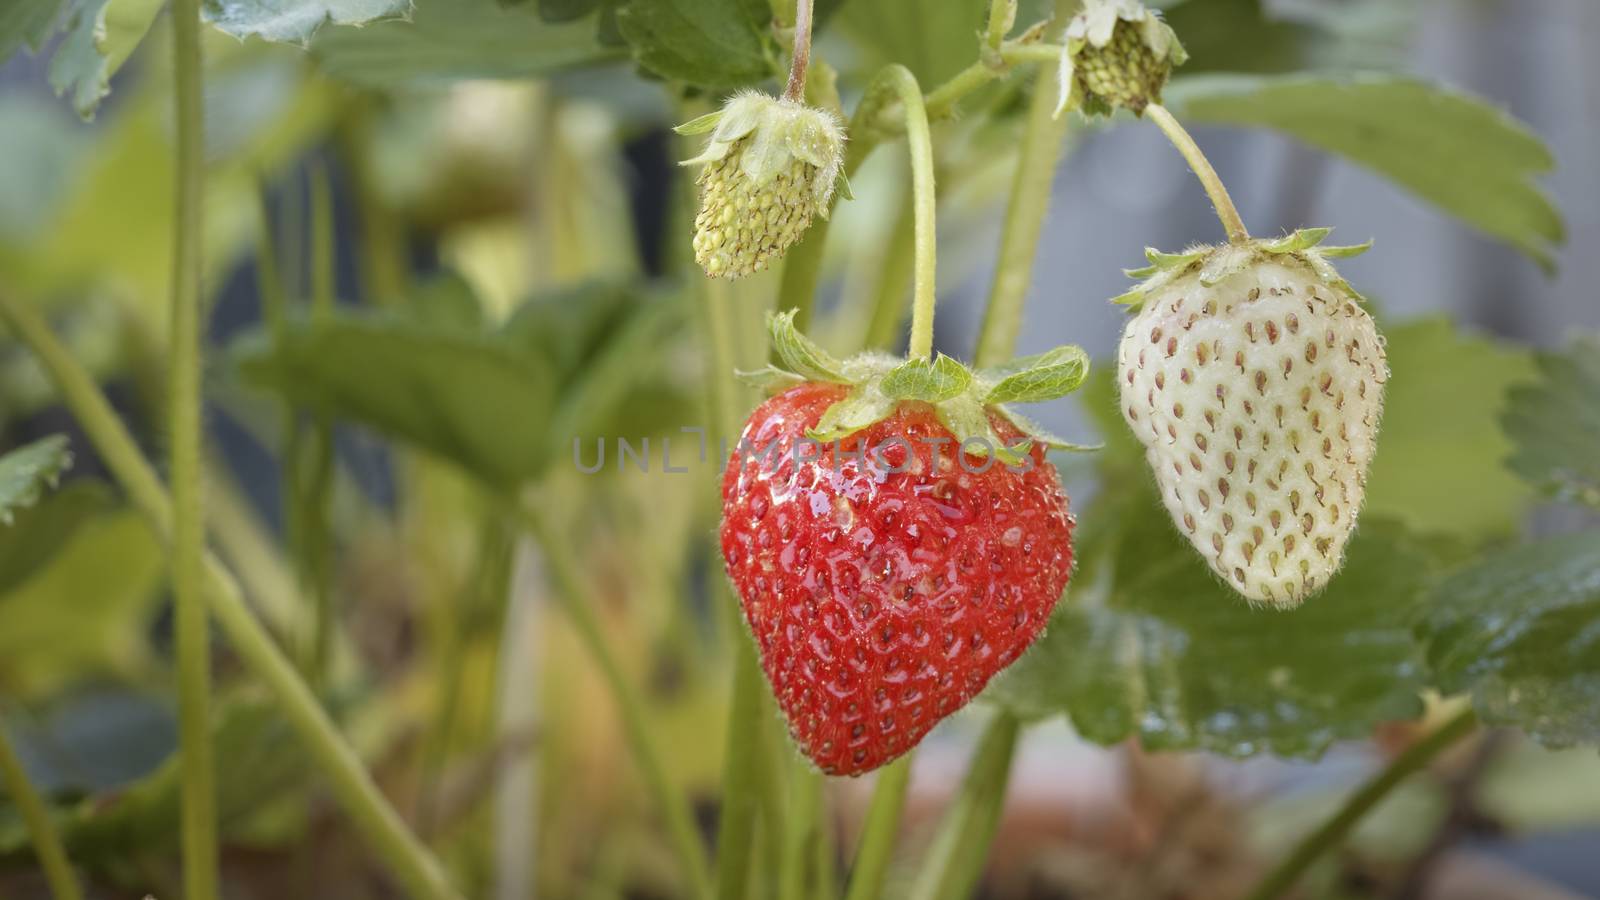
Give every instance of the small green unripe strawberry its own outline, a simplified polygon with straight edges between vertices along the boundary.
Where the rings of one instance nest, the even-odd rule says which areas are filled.
[[[748,91],[733,96],[721,110],[679,127],[680,134],[712,133],[704,153],[682,164],[705,166],[699,178],[701,197],[693,241],[696,260],[708,276],[735,279],[760,271],[802,237],[816,215],[826,218],[835,183],[840,176],[845,135],[833,114],[789,99]]]
[[[1079,109],[1088,114],[1108,114],[1116,108],[1126,108],[1139,115],[1150,103],[1158,103],[1172,69],[1186,61],[1187,55],[1170,27],[1137,0],[1087,0],[1084,8],[1069,24],[1061,60],[1059,112],[1064,109]]]
[[[1118,381],[1124,418],[1144,446],[1164,503],[1178,528],[1228,584],[1251,601],[1291,607],[1322,588],[1337,571],[1363,501],[1368,468],[1374,452],[1388,371],[1382,339],[1356,294],[1325,259],[1366,249],[1316,246],[1328,229],[1311,229],[1279,239],[1196,249],[1183,254],[1148,253],[1152,265],[1131,274],[1149,279],[1118,301],[1139,305],[1120,343]]]

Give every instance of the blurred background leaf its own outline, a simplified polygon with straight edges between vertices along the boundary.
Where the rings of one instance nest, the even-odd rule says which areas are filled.
[[[1600,530],[1532,543],[1490,556],[1452,575],[1434,590],[1418,632],[1428,645],[1428,661],[1442,691],[1469,693],[1486,723],[1518,727],[1542,743],[1556,747],[1600,741],[1600,609]]]
[[[640,66],[665,79],[681,81],[696,87],[726,89],[757,83],[778,74],[778,59],[771,31],[773,17],[768,0],[630,0],[618,9],[617,23]]]
[[[66,436],[53,435],[0,456],[0,526],[11,524],[15,511],[35,504],[46,488],[54,486],[72,461]]]
[[[403,16],[411,10],[412,0],[205,0],[203,10],[207,18],[220,30],[242,40],[255,35],[269,41],[304,43],[325,24],[344,25],[362,25],[375,21]]]
[[[1521,477],[1558,498],[1600,507],[1600,337],[1590,335],[1576,339],[1565,353],[1540,353],[1534,358],[1541,377],[1537,383],[1511,388],[1501,420],[1515,448],[1507,464]]]
[[[1294,74],[1278,78],[1231,76],[1185,79],[1172,89],[1172,105],[1190,121],[1272,128],[1371,168],[1470,225],[1513,246],[1549,268],[1556,248],[1566,237],[1561,218],[1547,194],[1532,179],[1553,169],[1555,161],[1541,139],[1504,112],[1479,99],[1407,78],[1383,76],[1354,76],[1336,79]]]

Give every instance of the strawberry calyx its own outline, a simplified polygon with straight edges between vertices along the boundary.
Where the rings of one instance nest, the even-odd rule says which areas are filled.
[[[893,416],[904,403],[928,403],[968,454],[982,458],[991,452],[1004,463],[1017,465],[1035,444],[1057,450],[1080,451],[1098,449],[1061,439],[1011,408],[1008,404],[1041,402],[1063,397],[1079,388],[1087,377],[1090,359],[1080,347],[1066,344],[1040,354],[1018,358],[998,366],[973,369],[944,354],[907,360],[880,352],[868,352],[841,360],[831,355],[795,327],[793,310],[767,317],[773,346],[783,366],[770,365],[754,373],[742,373],[747,380],[772,389],[805,382],[827,382],[849,386],[847,395],[827,409],[806,437],[822,443],[836,442]],[[1026,438],[1009,445],[999,437],[989,419],[991,410],[1008,421]]]
[[[1325,246],[1321,243],[1333,230],[1327,227],[1299,229],[1282,237],[1218,245],[1197,245],[1179,253],[1166,253],[1149,247],[1144,251],[1149,265],[1124,271],[1129,278],[1142,279],[1140,284],[1110,301],[1136,312],[1149,295],[1159,291],[1178,278],[1195,273],[1203,286],[1210,287],[1263,261],[1293,262],[1307,267],[1321,280],[1340,289],[1358,301],[1366,300],[1337,271],[1328,260],[1356,256],[1371,248],[1373,241],[1347,246]]]

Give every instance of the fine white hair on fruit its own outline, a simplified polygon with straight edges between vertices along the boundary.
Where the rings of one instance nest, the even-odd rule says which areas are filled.
[[[1363,501],[1389,373],[1383,345],[1374,322],[1347,287],[1323,277],[1305,261],[1287,253],[1242,266],[1213,284],[1203,282],[1200,265],[1152,290],[1127,325],[1118,352],[1122,415],[1144,446],[1164,503],[1175,523],[1221,578],[1250,601],[1281,607],[1293,607],[1325,586],[1339,567]]]

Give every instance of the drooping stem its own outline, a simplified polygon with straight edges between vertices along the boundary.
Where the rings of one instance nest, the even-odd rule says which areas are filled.
[[[809,65],[812,38],[813,0],[796,0],[796,16],[791,66],[786,87],[783,96],[786,100],[803,102]]]
[[[410,832],[316,700],[291,663],[249,609],[237,582],[216,558],[207,552],[203,558],[204,595],[221,629],[247,667],[266,684],[281,711],[355,827],[409,895],[422,900],[455,900],[459,898],[436,860]],[[151,466],[88,373],[53,334],[36,311],[0,291],[0,317],[33,352],[50,375],[64,401],[129,499],[169,549],[173,538],[174,503]]]
[[[845,900],[872,900],[880,896],[898,833],[911,773],[911,757],[909,753],[880,770],[856,855]]]
[[[1236,244],[1248,241],[1250,237],[1222,181],[1194,140],[1172,114],[1161,104],[1153,103],[1146,106],[1145,113],[1163,132],[1183,156],[1204,187],[1231,242]]]
[[[913,900],[954,900],[971,896],[979,878],[1002,813],[1011,766],[1021,722],[1009,712],[999,710],[982,737],[959,794],[947,810],[911,893]]]
[[[558,599],[604,679],[620,714],[630,751],[667,824],[668,833],[694,897],[710,897],[711,887],[705,853],[699,840],[688,798],[672,786],[664,767],[659,746],[646,721],[643,702],[625,674],[596,613],[597,603],[587,579],[579,572],[576,553],[567,542],[565,532],[534,506],[520,503],[514,507],[518,517],[543,551],[544,562],[554,581]]]
[[[31,782],[0,721],[0,778],[12,803],[19,808],[54,900],[82,900],[82,890],[70,864],[58,832],[40,795]]]
[[[932,358],[933,324],[936,295],[936,200],[934,182],[934,163],[930,129],[920,87],[909,69],[897,64],[885,67],[876,78],[863,104],[871,103],[875,92],[892,92],[897,95],[902,109],[913,178],[914,259],[914,293],[909,354],[911,358]]]
[[[1478,718],[1469,706],[1455,715],[1425,737],[1410,746],[1348,798],[1338,811],[1299,843],[1248,895],[1248,900],[1274,900],[1289,891],[1318,858],[1341,844],[1361,819],[1397,786],[1476,728]]]
[[[218,895],[218,842],[216,828],[215,772],[211,745],[209,633],[202,574],[205,534],[201,457],[202,427],[201,364],[202,214],[204,178],[202,72],[198,0],[174,0],[171,14],[175,73],[176,175],[174,252],[171,284],[169,394],[169,439],[173,511],[171,561],[178,691],[183,882],[187,899],[210,900]]]
[[[1049,208],[1056,165],[1071,117],[1054,115],[1058,79],[1053,71],[1042,69],[1036,77],[1023,140],[1012,183],[995,270],[974,356],[976,366],[993,366],[1011,357],[1021,328],[1023,307],[1034,268],[1034,262],[1045,215]]]

